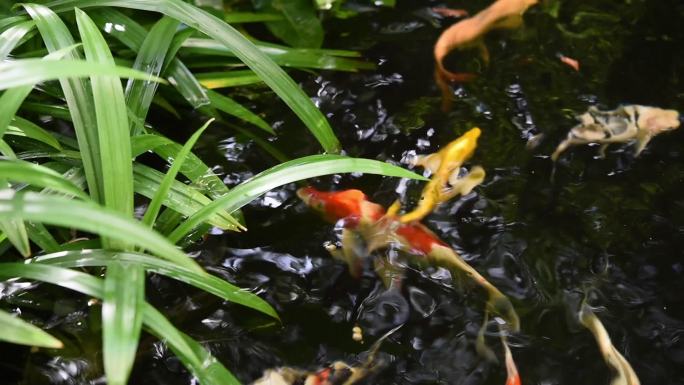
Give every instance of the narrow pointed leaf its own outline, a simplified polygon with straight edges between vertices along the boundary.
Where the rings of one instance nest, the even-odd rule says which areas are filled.
[[[35,346],[49,348],[63,348],[62,342],[53,337],[39,328],[23,320],[4,311],[0,311],[0,327],[3,331],[0,335],[0,340],[13,343],[31,346]]]
[[[93,75],[105,75],[162,82],[164,82],[164,80],[129,68],[111,65],[99,64],[76,60],[52,60],[30,59],[21,59],[10,62],[6,62],[0,63],[0,73],[3,75],[0,78],[0,90],[14,87],[30,85],[45,81],[63,78],[85,77]]]
[[[168,17],[162,17],[151,29],[145,38],[136,58],[133,68],[147,73],[154,76],[158,76],[165,61],[166,56],[176,30],[180,23],[176,20]],[[157,83],[138,80],[129,80],[126,87],[126,103],[131,114],[131,133],[138,134],[142,132],[147,113],[157,89]]]
[[[31,92],[35,84],[29,84],[12,88],[5,91],[0,98],[0,137],[2,137],[16,113],[25,99]],[[58,60],[71,51],[77,45],[74,45],[57,51],[55,51],[43,58],[43,60]]]
[[[136,221],[111,210],[92,203],[72,200],[60,197],[40,195],[35,193],[13,194],[13,190],[2,190],[0,196],[0,220],[9,219],[17,219],[33,221],[54,225],[73,228],[98,234],[102,236],[120,240],[145,249],[157,256],[177,263],[191,270],[198,271],[203,271],[194,261],[171,244],[167,239]]]
[[[198,8],[180,0],[139,0],[135,1],[115,0],[59,0],[49,4],[57,11],[65,11],[76,6],[84,8],[91,6],[115,6],[159,12],[176,19],[226,45],[270,87],[274,90],[287,105],[295,112],[321,144],[325,151],[332,153],[340,152],[340,144],[324,116],[291,78],[266,55],[257,48],[247,39],[232,27],[221,20]]]
[[[4,156],[9,159],[15,159],[18,157],[17,156],[12,149],[5,141],[0,138],[0,153]]]
[[[60,247],[59,243],[55,239],[49,231],[43,224],[34,222],[25,222],[29,238],[32,242],[39,246],[43,252],[50,253],[58,251]]]
[[[206,91],[212,106],[218,110],[253,124],[270,134],[275,135],[273,128],[260,117],[232,99],[226,96],[210,90]]]
[[[97,23],[105,29],[111,35],[135,52],[140,51],[148,31],[134,20],[114,9],[108,8],[102,8],[96,10],[93,16]],[[165,74],[169,81],[181,94],[193,108],[199,108],[210,103],[202,87],[195,78],[188,68],[178,58],[173,58],[170,62],[165,64],[166,69]],[[110,27],[115,24],[125,26],[125,31],[119,31],[115,28]]]
[[[0,175],[4,178],[14,181],[21,182],[44,188],[49,188],[87,200],[89,198],[78,187],[66,179],[60,174],[46,167],[25,161],[19,160],[5,160],[0,162]]]
[[[109,385],[126,385],[136,356],[136,352],[141,331],[144,301],[145,273],[140,265],[117,262],[113,262],[108,265],[105,278],[102,311],[103,343],[103,360]]]
[[[138,253],[114,252],[103,250],[87,250],[53,254],[37,257],[28,261],[32,263],[39,263],[71,268],[97,266],[107,266],[114,262],[127,263],[136,263],[143,267],[146,271],[167,276],[196,287],[213,294],[223,299],[251,308],[278,319],[278,315],[272,307],[261,298],[250,292],[235,286],[213,275],[206,273],[198,273],[188,270],[168,261]]]
[[[214,119],[211,119],[203,126],[192,135],[178,153],[176,154],[171,167],[167,172],[158,189],[155,195],[150,202],[142,220],[143,223],[151,227],[156,219],[163,202],[170,190],[173,182],[174,182],[179,171],[189,153],[202,133]]]
[[[213,201],[193,187],[184,184],[178,181],[172,181],[170,189],[168,193],[163,199],[162,204],[167,207],[185,216],[189,216]],[[134,164],[134,186],[135,192],[144,196],[150,199],[154,197],[160,186],[165,175],[156,170],[141,164]],[[238,226],[234,218],[230,216],[227,212],[223,211],[217,213],[208,220],[208,223],[225,230],[237,230]]]
[[[257,175],[248,181],[241,184],[220,198],[203,208],[185,221],[169,235],[169,239],[175,243],[210,216],[217,210],[222,209],[231,212],[240,208],[262,194],[272,189],[286,184],[305,179],[330,174],[350,172],[358,172],[423,180],[427,179],[403,168],[379,161],[332,155],[314,155],[293,160],[271,168]]]
[[[227,381],[235,377],[198,343],[177,329],[157,310],[146,302],[143,311],[143,322],[150,332],[166,342],[183,363],[190,368],[195,376],[203,380],[202,385],[217,385],[226,384],[215,375],[228,373]],[[99,279],[84,273],[49,265],[34,264],[0,263],[0,278],[22,277],[46,282],[74,290],[93,297],[102,298],[104,294],[103,281]]]
[[[193,184],[196,187],[214,199],[223,195],[228,192],[228,189],[220,178],[200,159],[191,152],[179,172],[186,176]],[[132,148],[132,154],[134,158],[146,151],[151,150],[164,160],[172,159],[178,153],[183,146],[163,136],[156,134],[147,134],[131,138]]]
[[[0,222],[0,230],[5,234],[7,238],[22,256],[27,257],[31,256],[31,252],[28,235],[24,222],[18,219],[2,219]]]
[[[263,79],[261,78],[251,70],[230,70],[232,71],[216,72],[207,72],[198,74],[195,76],[201,85],[209,89],[215,89],[240,86],[262,83]]]
[[[108,207],[126,216],[132,216],[133,206],[132,161],[126,105],[122,86],[118,77],[108,76],[90,76],[91,86],[95,110],[97,126],[97,139],[100,150],[101,175],[104,203]],[[94,23],[83,11],[76,9],[76,18],[87,60],[91,64],[114,66],[114,61],[107,44]],[[120,248],[125,244],[117,243],[109,246]]]
[[[8,135],[13,135],[26,137],[43,143],[56,149],[57,150],[61,150],[62,148],[59,142],[50,132],[31,122],[16,115],[7,132]]]
[[[92,95],[85,79],[79,78],[71,78],[64,76],[59,79],[68,108],[68,112],[73,123],[81,154],[87,181],[89,194],[98,202],[102,202],[101,189],[102,191],[101,168],[99,154],[99,145],[97,141],[97,128]],[[24,9],[34,21],[49,52],[54,52],[76,44],[68,28],[57,15],[51,9],[35,4],[23,4]],[[83,58],[77,51],[72,51],[65,58],[71,60],[79,60]]]
[[[34,27],[34,23],[31,21],[26,21],[17,24],[0,33],[0,61],[4,61],[11,52],[19,43]]]

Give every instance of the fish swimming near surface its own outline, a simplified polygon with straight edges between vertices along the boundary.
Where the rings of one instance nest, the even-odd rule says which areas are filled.
[[[509,299],[450,247],[419,221],[428,214],[440,203],[457,195],[467,193],[484,179],[484,170],[475,167],[465,178],[457,176],[461,166],[473,153],[480,133],[479,129],[472,129],[437,153],[417,159],[417,163],[433,172],[433,177],[423,191],[419,205],[415,210],[403,215],[398,214],[400,207],[397,202],[387,210],[380,205],[370,201],[362,191],[354,189],[335,192],[320,191],[312,187],[306,187],[298,190],[297,194],[306,204],[318,212],[329,222],[342,222],[342,249],[333,246],[328,249],[334,257],[347,262],[351,275],[359,277],[363,267],[363,260],[376,251],[393,246],[415,259],[436,266],[445,268],[456,274],[464,274],[487,293],[486,315],[476,347],[488,357],[493,359],[494,355],[484,344],[484,327],[491,312],[506,322],[500,332],[503,344],[508,333],[519,331],[519,318]],[[372,259],[378,274],[388,288],[401,286],[402,271],[385,257],[380,255]],[[507,345],[505,355],[509,380],[508,384],[520,384],[519,376]]]
[[[454,50],[472,47],[477,48],[485,65],[489,63],[489,51],[481,39],[490,31],[496,29],[516,29],[522,24],[522,15],[530,7],[536,4],[539,0],[497,0],[488,7],[471,17],[462,20],[446,29],[440,36],[435,44],[433,52],[436,64],[435,80],[442,93],[442,110],[449,111],[451,104],[451,93],[449,83],[455,82],[459,83],[473,80],[476,76],[472,73],[458,72],[453,72],[446,69],[443,62],[447,55]],[[453,16],[453,11],[437,7],[434,11],[446,16]]]
[[[626,105],[610,111],[602,111],[593,106],[577,117],[580,123],[571,129],[565,140],[561,142],[551,156],[552,161],[556,161],[564,151],[571,146],[592,143],[602,144],[599,151],[601,157],[605,157],[605,151],[609,144],[635,142],[635,156],[639,155],[654,136],[678,128],[681,124],[681,117],[678,111],[640,105]]]
[[[377,370],[382,364],[378,358],[378,352],[381,345],[385,340],[402,326],[401,325],[392,329],[379,338],[370,348],[364,361],[359,364],[352,365],[342,361],[336,361],[326,367],[313,371],[308,371],[290,367],[285,367],[266,370],[261,378],[252,383],[252,385],[352,385],[367,378],[370,374]]]

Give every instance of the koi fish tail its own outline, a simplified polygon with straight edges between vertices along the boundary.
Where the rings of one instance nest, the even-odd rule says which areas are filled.
[[[615,375],[610,385],[641,385],[638,377],[629,363],[619,352],[612,343],[606,330],[600,320],[586,303],[583,303],[578,316],[581,323],[593,334],[602,355],[607,365],[614,369]]]
[[[508,331],[503,328],[502,325],[499,325],[499,332],[501,344],[504,350],[505,367],[507,372],[507,378],[506,385],[521,385],[520,376],[511,351],[508,345],[507,335]],[[489,313],[485,311],[485,316],[476,340],[476,350],[480,355],[493,362],[498,363],[498,360],[494,352],[490,347],[486,345],[485,338],[485,333],[489,319]]]
[[[507,338],[504,332],[502,330],[501,339],[502,345],[504,349],[505,359],[505,363],[507,375],[506,385],[521,385],[521,381],[518,370],[507,342]]]
[[[443,267],[460,271],[464,273],[474,281],[488,293],[487,309],[503,318],[507,322],[509,329],[513,332],[519,331],[520,325],[519,318],[510,300],[471,266],[466,262],[454,251],[446,246],[436,245],[433,248],[428,257],[434,260],[435,263]]]

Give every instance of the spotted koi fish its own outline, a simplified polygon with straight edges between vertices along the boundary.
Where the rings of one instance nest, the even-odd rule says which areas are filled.
[[[618,143],[635,142],[635,156],[639,155],[653,137],[661,133],[673,130],[680,126],[682,118],[677,111],[639,105],[626,105],[610,111],[602,111],[592,106],[583,114],[578,116],[579,124],[572,128],[564,141],[560,143],[550,158],[555,161],[569,146],[593,143],[601,144],[599,152],[601,157],[605,156],[605,151],[609,144]]]

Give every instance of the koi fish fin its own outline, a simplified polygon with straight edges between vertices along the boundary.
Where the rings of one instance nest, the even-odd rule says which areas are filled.
[[[615,375],[610,385],[640,385],[639,379],[631,366],[625,358],[619,352],[612,343],[608,334],[604,326],[588,305],[584,302],[579,313],[579,320],[594,336],[604,359],[607,365],[614,369]]]
[[[363,241],[357,233],[349,229],[342,229],[342,255],[343,259],[347,264],[351,275],[355,278],[360,278],[363,266],[363,258],[367,255],[367,251]]]
[[[491,362],[498,363],[498,360],[494,352],[486,343],[485,338],[485,334],[489,320],[489,312],[485,311],[484,319],[480,328],[477,335],[476,340],[475,347],[478,354],[486,359]]]
[[[459,178],[456,170],[449,178],[449,183],[451,186],[448,192],[444,194],[445,200],[448,200],[458,195],[467,195],[477,186],[482,183],[486,175],[486,174],[483,168],[479,166],[474,166],[468,174]]]
[[[635,157],[638,157],[642,151],[643,151],[652,138],[652,135],[648,134],[643,134],[645,135],[640,135],[637,137],[637,141],[635,145]]]
[[[416,160],[416,164],[420,165],[433,172],[433,176],[423,190],[419,204],[414,210],[400,217],[400,221],[403,223],[420,220],[431,213],[438,204],[456,195],[445,194],[450,176],[457,171],[465,161],[471,157],[477,146],[477,141],[482,132],[479,128],[474,127],[436,153],[421,157]],[[464,182],[463,189],[476,181],[478,176],[484,177],[484,172],[480,167],[472,174],[473,178],[468,182]]]
[[[391,262],[387,256],[383,257],[377,257],[373,259],[375,271],[382,281],[385,287],[390,290],[396,289],[397,290],[401,290],[402,281],[404,277],[404,268],[396,264]]]

